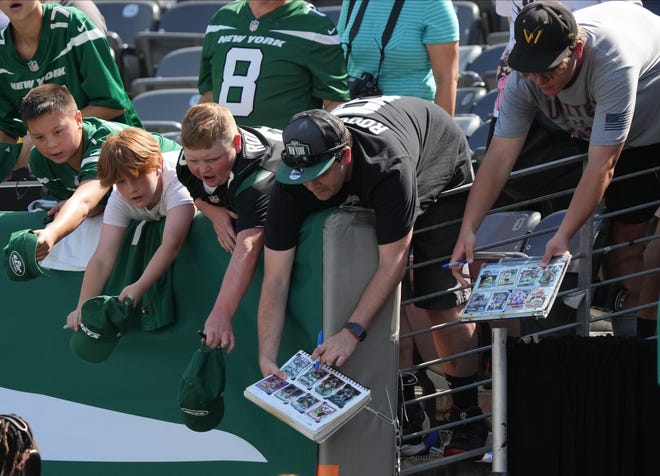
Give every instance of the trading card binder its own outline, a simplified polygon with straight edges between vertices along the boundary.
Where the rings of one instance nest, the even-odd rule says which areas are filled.
[[[335,369],[324,365],[316,370],[315,363],[307,353],[301,350],[295,354],[282,366],[282,370],[287,376],[286,381],[272,374],[247,387],[244,391],[245,397],[314,441],[321,443],[364,407],[372,397],[369,389],[352,380]]]
[[[471,295],[461,315],[461,320],[488,320],[525,317],[544,318],[548,315],[556,297],[570,260],[570,255],[554,257],[545,268],[540,265],[541,257],[504,258],[496,262],[487,262],[481,266],[478,277],[474,284]]]

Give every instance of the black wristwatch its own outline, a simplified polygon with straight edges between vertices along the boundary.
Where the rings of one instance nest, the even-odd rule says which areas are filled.
[[[347,329],[361,342],[366,338],[367,334],[366,330],[360,324],[353,322],[346,322],[343,327],[343,328]]]

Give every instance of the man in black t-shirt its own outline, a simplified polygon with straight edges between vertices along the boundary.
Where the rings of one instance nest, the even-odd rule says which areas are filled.
[[[205,343],[212,348],[220,346],[229,352],[233,349],[235,342],[231,321],[252,279],[263,245],[263,231],[270,190],[275,182],[275,174],[282,153],[281,132],[275,129],[238,127],[230,111],[217,103],[208,102],[193,106],[187,112],[182,122],[181,140],[183,147],[177,166],[177,175],[180,181],[189,191],[197,207],[212,223],[221,246],[232,255],[215,304],[204,325]]]
[[[305,111],[294,116],[283,131],[284,154],[271,195],[265,228],[265,271],[258,314],[260,368],[264,376],[274,373],[283,376],[276,363],[284,320],[286,301],[299,231],[305,218],[312,212],[344,203],[349,198],[357,197],[360,205],[374,210],[379,254],[379,266],[343,329],[315,349],[311,357],[326,364],[340,366],[349,358],[365,335],[370,322],[404,276],[411,246],[416,264],[447,256],[452,252],[452,237],[457,236],[458,226],[440,227],[413,236],[413,229],[422,229],[461,217],[465,199],[463,194],[439,198],[442,192],[470,183],[472,179],[471,154],[464,134],[449,115],[437,105],[417,98],[394,96],[381,96],[353,100],[338,107],[331,113],[319,110]],[[457,320],[467,296],[448,271],[436,263],[414,269],[414,293],[417,298],[449,289],[444,295],[422,299],[414,303],[425,310],[433,325]],[[473,323],[449,327],[433,334],[439,356],[452,355],[477,347],[477,337]],[[464,384],[477,378],[477,358],[469,357],[442,364],[449,383]],[[477,408],[477,388],[455,394],[454,403],[462,408]]]

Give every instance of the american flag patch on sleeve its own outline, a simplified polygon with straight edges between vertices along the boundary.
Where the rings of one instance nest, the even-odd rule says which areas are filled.
[[[631,113],[629,110],[628,112],[616,113],[607,113],[605,117],[604,131],[612,131],[623,130],[629,123]]]

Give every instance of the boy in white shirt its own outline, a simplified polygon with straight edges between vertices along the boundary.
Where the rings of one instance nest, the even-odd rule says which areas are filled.
[[[193,201],[188,191],[177,179],[175,168],[180,149],[179,145],[164,138],[158,139],[142,129],[130,127],[107,139],[101,150],[98,163],[98,175],[102,185],[115,185],[105,210],[100,241],[86,269],[77,308],[67,316],[67,327],[78,331],[80,327],[80,309],[86,300],[101,294],[113,270],[129,224],[134,220],[154,221],[166,218],[161,240],[140,276],[135,282],[125,285],[119,295],[121,303],[129,296],[135,304],[139,303],[145,293],[170,267],[180,250],[188,233],[195,211]]]

